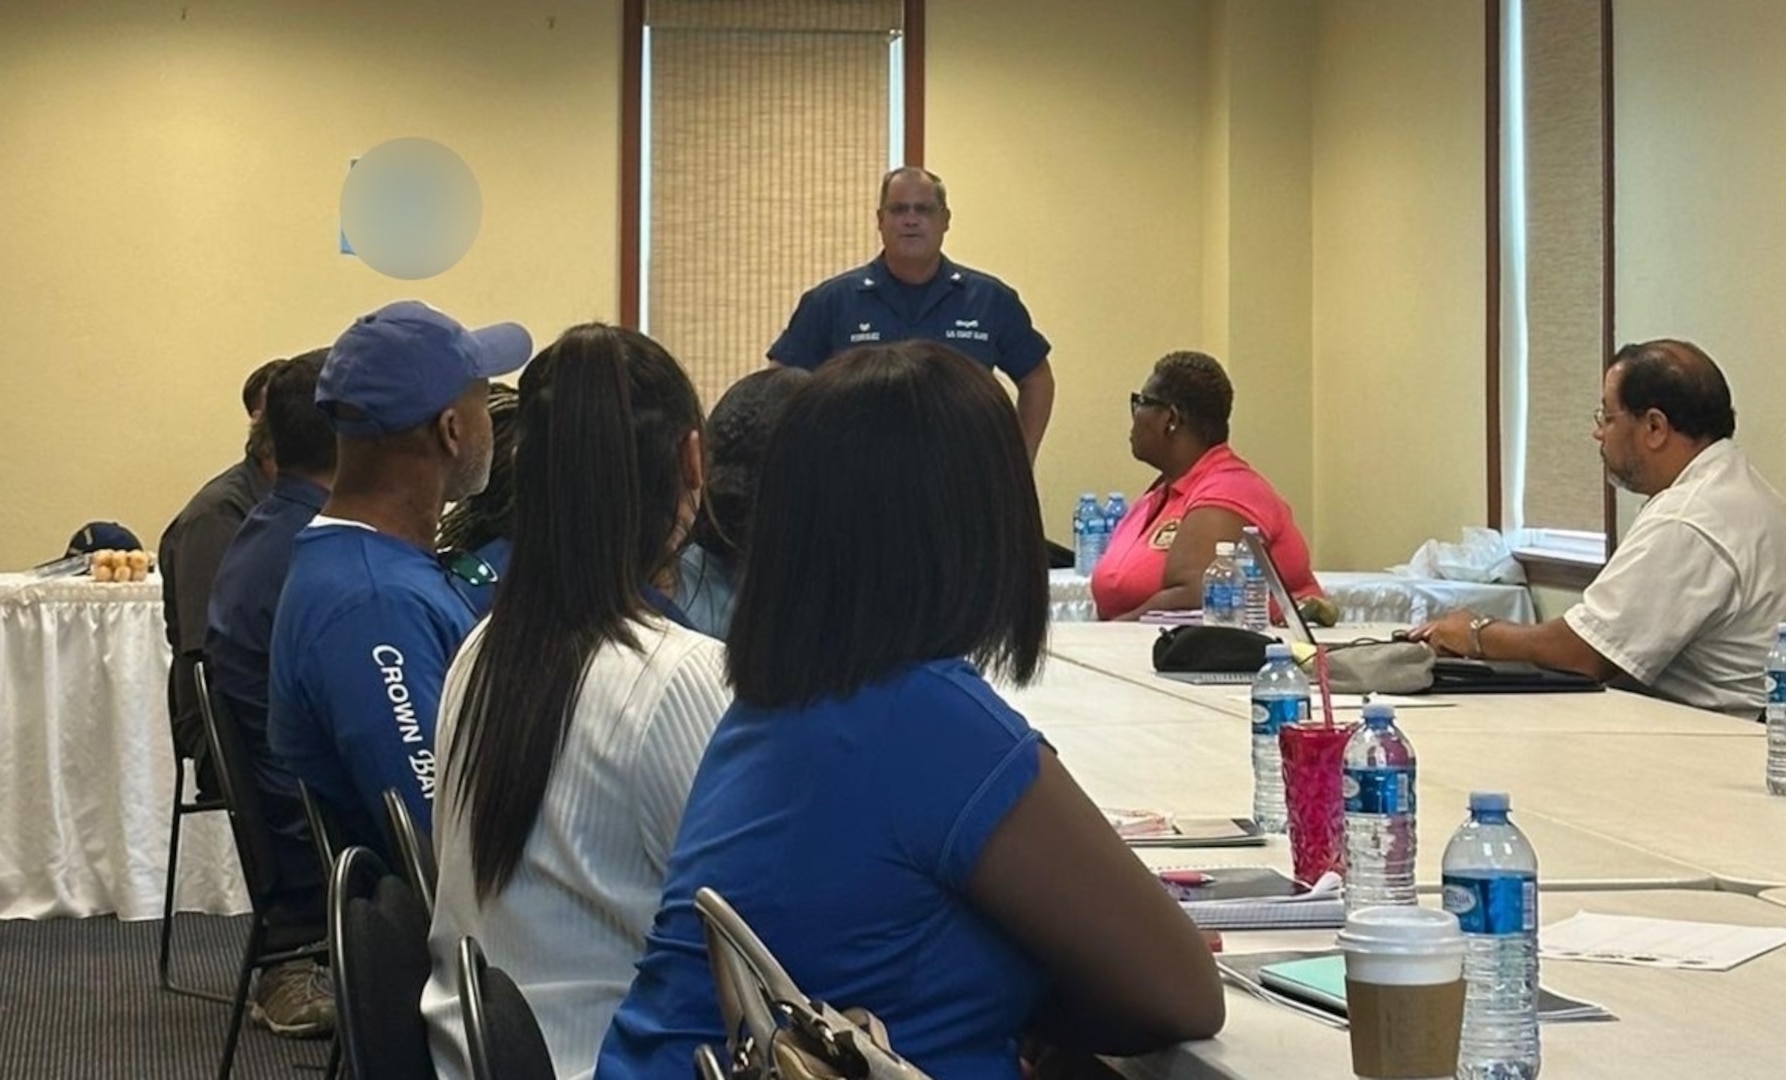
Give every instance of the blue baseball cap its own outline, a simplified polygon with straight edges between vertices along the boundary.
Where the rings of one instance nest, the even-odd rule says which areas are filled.
[[[426,422],[447,408],[475,380],[511,373],[524,365],[532,354],[532,339],[519,324],[503,323],[472,331],[433,307],[418,301],[399,301],[359,318],[335,341],[319,374],[315,400],[341,435],[368,437],[397,433]],[[339,414],[336,406],[349,406],[360,414],[351,418]]]
[[[129,529],[114,521],[94,521],[83,525],[70,539],[64,556],[90,553],[102,550],[135,550],[143,548],[140,540]]]

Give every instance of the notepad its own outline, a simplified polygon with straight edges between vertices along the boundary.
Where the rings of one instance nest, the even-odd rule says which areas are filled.
[[[1299,928],[1337,928],[1344,924],[1344,905],[1341,893],[1341,879],[1333,873],[1326,874],[1309,889],[1298,893],[1290,880],[1270,868],[1222,868],[1214,885],[1180,892],[1180,907],[1204,929],[1225,930]]]
[[[1265,845],[1267,838],[1252,819],[1242,817],[1212,818],[1173,816],[1166,819],[1161,827],[1148,829],[1119,830],[1125,841],[1133,847],[1215,848]]]

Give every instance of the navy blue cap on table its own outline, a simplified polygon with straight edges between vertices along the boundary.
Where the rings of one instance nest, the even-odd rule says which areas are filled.
[[[510,373],[522,367],[532,355],[532,339],[519,324],[502,323],[472,331],[440,311],[420,301],[399,301],[359,318],[333,343],[318,379],[315,402],[330,417],[337,433],[367,438],[410,430],[444,411],[475,380]],[[340,414],[337,406],[347,406],[358,414],[350,417]]]
[[[85,554],[107,549],[130,550],[140,549],[142,544],[135,534],[118,522],[96,521],[85,524],[70,538],[65,555]]]

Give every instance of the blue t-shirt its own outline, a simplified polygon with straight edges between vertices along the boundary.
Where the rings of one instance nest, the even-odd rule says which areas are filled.
[[[283,473],[278,476],[270,494],[252,509],[225,553],[214,581],[208,606],[205,651],[211,684],[229,703],[253,763],[261,790],[296,799],[297,781],[269,748],[267,734],[269,665],[276,610],[292,558],[294,539],[322,507],[328,492],[311,481]],[[297,830],[297,838],[308,840],[308,827]]]
[[[691,543],[681,551],[678,563],[678,589],[675,601],[685,614],[689,625],[703,634],[722,640],[726,637],[735,604],[735,588],[733,580],[721,563],[701,545]]]
[[[787,326],[767,352],[772,361],[811,370],[837,354],[857,345],[919,338],[942,342],[987,366],[1005,372],[1014,382],[1028,375],[1048,357],[1051,344],[1033,326],[1030,315],[1015,290],[997,278],[943,259],[935,276],[923,285],[909,286],[891,277],[883,256],[818,285],[802,296]]]
[[[802,710],[765,710],[736,703],[721,720],[697,771],[667,874],[663,898],[633,985],[618,1011],[599,1055],[596,1080],[686,1080],[695,1046],[725,1042],[692,894],[700,885],[716,888],[757,932],[804,992],[834,1005],[867,1007],[887,1024],[893,1048],[938,1080],[1017,1080],[1017,1040],[1048,986],[1044,969],[970,902],[966,889],[989,835],[1038,776],[1040,739],[967,663],[953,659],[918,665],[842,701],[831,699]]]
[[[298,533],[274,628],[269,732],[273,749],[334,813],[347,841],[386,851],[382,791],[392,786],[402,794],[419,829],[429,831],[435,779],[434,732],[445,673],[455,652],[476,621],[471,604],[450,585],[432,553],[371,529],[325,519]]]

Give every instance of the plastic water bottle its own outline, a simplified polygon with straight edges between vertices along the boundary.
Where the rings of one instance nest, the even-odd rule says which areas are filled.
[[[1766,779],[1767,791],[1772,795],[1786,795],[1786,622],[1778,624],[1775,643],[1767,661],[1768,691],[1766,712],[1767,746]]]
[[[1219,541],[1216,546],[1216,556],[1206,569],[1203,578],[1202,623],[1207,626],[1224,626],[1237,627],[1241,625],[1241,613],[1240,609],[1242,580],[1233,559],[1235,545],[1228,541]]]
[[[1416,760],[1414,750],[1394,721],[1393,707],[1375,702],[1364,707],[1362,723],[1347,741],[1343,757],[1343,785],[1347,875],[1345,893],[1346,911],[1384,905],[1410,905],[1415,903],[1416,807]]]
[[[1114,534],[1118,525],[1126,514],[1128,508],[1124,497],[1121,492],[1113,491],[1108,494],[1104,509],[1104,517],[1107,525],[1105,541],[1107,548],[1109,536]]]
[[[1108,547],[1109,538],[1114,527],[1104,510],[1099,507],[1094,497],[1091,505],[1087,528],[1088,547],[1091,553],[1091,564],[1084,573],[1089,575]]]
[[[1537,857],[1523,833],[1508,820],[1509,798],[1505,793],[1473,792],[1469,797],[1470,817],[1455,833],[1445,849],[1442,866],[1444,908],[1456,915],[1466,938],[1465,977],[1467,986],[1457,1077],[1461,1080],[1529,1080],[1539,1075],[1540,1053],[1537,1000],[1539,980],[1537,944]]]
[[[1081,494],[1073,516],[1072,524],[1075,556],[1075,572],[1082,576],[1089,576],[1095,563],[1095,556],[1091,547],[1090,524],[1093,517],[1098,516],[1096,496],[1090,491]]]
[[[1252,754],[1254,783],[1253,816],[1260,829],[1267,833],[1284,833],[1287,822],[1284,779],[1278,732],[1284,726],[1306,721],[1310,715],[1310,683],[1295,663],[1289,645],[1274,643],[1266,648],[1266,664],[1253,680],[1251,694]]]
[[[1262,549],[1263,541],[1259,530],[1253,526],[1247,526],[1242,529],[1251,541],[1237,544],[1236,561],[1243,575],[1242,624],[1246,629],[1261,633],[1268,633],[1270,624],[1268,588],[1263,567],[1255,556],[1253,551]]]

